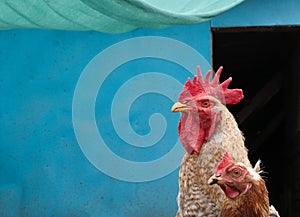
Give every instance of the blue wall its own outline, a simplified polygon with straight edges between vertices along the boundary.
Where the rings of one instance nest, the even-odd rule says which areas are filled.
[[[161,36],[176,40],[209,59],[210,43],[209,23],[200,25],[174,28],[159,31],[139,30],[119,35],[111,35],[93,32],[52,31],[34,30],[0,31],[0,94],[1,104],[0,119],[1,123],[0,144],[0,216],[33,216],[37,217],[44,216],[95,216],[99,217],[114,216],[174,216],[177,208],[176,199],[178,188],[178,160],[167,162],[177,170],[163,174],[161,178],[138,182],[121,180],[110,176],[101,171],[102,162],[106,162],[111,170],[121,174],[134,174],[135,171],[118,164],[109,158],[101,159],[101,155],[95,157],[100,161],[94,163],[84,155],[81,146],[90,146],[89,142],[80,145],[76,137],[72,120],[72,105],[77,83],[88,67],[89,62],[97,55],[119,42],[141,36]],[[176,98],[180,91],[162,79],[157,81],[160,90],[145,93],[136,99],[132,104],[129,111],[129,119],[132,129],[143,138],[151,131],[148,121],[153,113],[161,113],[167,125],[161,138],[150,147],[136,147],[120,138],[113,125],[110,114],[114,95],[127,81],[137,76],[144,76],[143,85],[149,85],[147,78],[153,82],[150,73],[155,72],[174,78],[177,82],[182,83],[195,72],[195,65],[202,62],[184,51],[172,54],[164,46],[153,48],[151,44],[140,44],[135,50],[157,50],[157,55],[164,53],[188,60],[189,66],[184,66],[162,58],[144,57],[121,64],[109,74],[99,89],[94,107],[97,127],[107,147],[118,156],[132,162],[149,162],[168,154],[177,142],[177,125],[179,114],[172,114],[169,109],[174,101],[163,94],[172,91]],[[83,111],[87,106],[85,100],[90,98],[89,92],[94,80],[90,80],[80,107]],[[103,67],[115,64],[120,51],[111,53]],[[138,171],[140,176],[151,176],[165,166],[160,164],[155,171]],[[135,94],[135,90],[142,87],[134,86],[123,95],[124,99]],[[100,68],[96,68],[95,76],[102,74],[101,63]],[[101,151],[102,145],[95,147],[95,153]],[[85,118],[82,122],[94,123]],[[86,141],[94,142],[88,136]],[[162,126],[165,122],[159,119]],[[135,53],[132,49],[127,53]],[[123,110],[121,105],[119,112]]]

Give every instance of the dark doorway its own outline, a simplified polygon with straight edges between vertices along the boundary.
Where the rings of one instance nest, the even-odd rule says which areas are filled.
[[[246,145],[249,150],[249,158],[254,165],[258,158],[262,160],[266,172],[264,175],[269,192],[270,201],[279,211],[281,216],[300,216],[300,27],[255,27],[251,28],[228,28],[212,29],[212,45],[213,49],[212,53],[213,67],[216,70],[220,65],[224,66],[223,75],[225,77],[233,76],[233,80],[231,86],[234,88],[238,87],[243,89],[245,97],[239,105],[228,106],[230,111],[234,114],[241,129],[244,133],[246,140]]]

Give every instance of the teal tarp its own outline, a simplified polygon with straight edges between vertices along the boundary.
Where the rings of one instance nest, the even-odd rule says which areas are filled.
[[[137,28],[144,28],[159,29],[177,25],[186,25],[204,22],[244,1],[245,0],[39,0],[0,0],[0,29],[27,28],[52,29],[69,30],[92,30],[109,33],[120,33],[130,31]]]

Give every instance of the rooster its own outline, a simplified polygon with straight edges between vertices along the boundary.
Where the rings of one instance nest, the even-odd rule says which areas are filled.
[[[217,217],[222,204],[225,200],[225,196],[221,189],[217,186],[211,186],[207,185],[207,181],[214,172],[216,167],[226,152],[230,154],[234,161],[241,162],[248,167],[252,167],[248,157],[248,151],[244,144],[244,138],[242,133],[239,129],[236,121],[225,105],[238,103],[243,97],[243,91],[240,89],[227,89],[232,79],[229,78],[219,85],[219,79],[223,68],[220,67],[211,82],[210,79],[211,70],[207,73],[203,81],[199,67],[197,67],[197,75],[192,80],[188,79],[184,85],[182,92],[180,93],[178,102],[173,105],[171,111],[174,112],[181,112],[181,115],[178,127],[178,133],[182,144],[186,150],[180,166],[179,179],[178,209],[176,217]]]
[[[227,198],[224,202],[220,211],[219,217],[266,217],[270,216],[279,217],[278,213],[273,206],[269,207],[269,202],[268,191],[266,187],[265,182],[260,175],[260,161],[257,162],[254,168],[245,166],[243,163],[235,163],[232,159],[228,153],[225,153],[222,160],[217,167],[213,176],[211,176],[208,182],[210,185],[214,184],[218,184],[225,194]]]

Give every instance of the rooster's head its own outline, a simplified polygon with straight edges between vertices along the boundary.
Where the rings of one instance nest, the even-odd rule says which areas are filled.
[[[178,127],[179,137],[187,152],[191,154],[195,152],[199,153],[202,145],[204,142],[209,140],[214,131],[217,124],[220,119],[220,109],[218,109],[218,105],[223,104],[237,104],[243,97],[243,93],[241,89],[227,89],[228,86],[232,80],[231,77],[224,81],[223,83],[219,84],[219,79],[223,68],[220,67],[211,82],[210,77],[211,71],[208,71],[203,82],[199,66],[197,68],[197,75],[192,80],[188,79],[184,85],[182,92],[180,94],[178,102],[172,106],[172,112],[180,112],[182,113]]]

